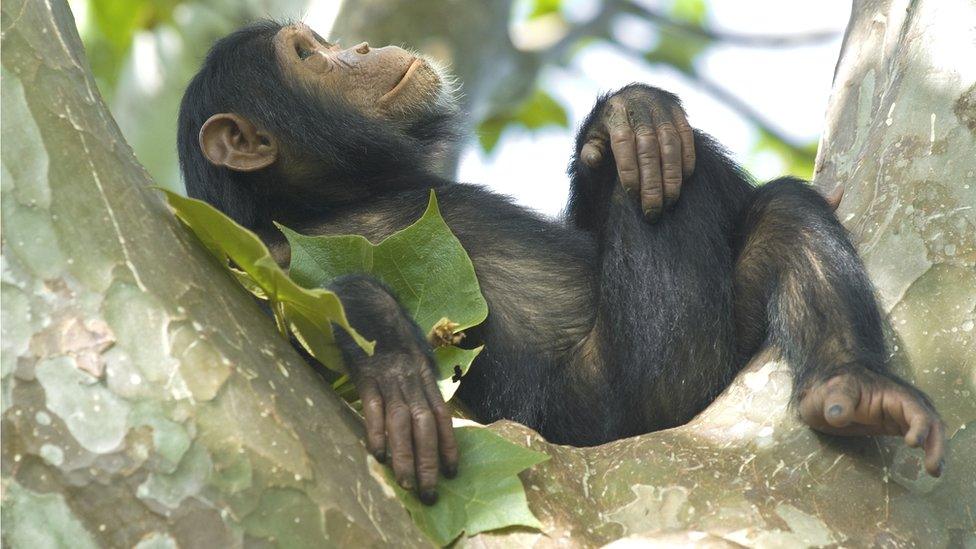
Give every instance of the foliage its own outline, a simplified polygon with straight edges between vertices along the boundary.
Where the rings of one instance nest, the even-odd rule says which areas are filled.
[[[178,217],[192,230],[207,249],[224,265],[229,267],[228,260],[240,269],[234,273],[238,279],[247,278],[246,288],[261,290],[255,294],[268,300],[282,335],[287,335],[285,328],[289,329],[316,359],[331,369],[341,370],[341,358],[333,340],[332,323],[341,326],[367,353],[372,353],[374,344],[363,339],[348,322],[338,297],[335,293],[321,288],[307,289],[294,282],[276,263],[260,238],[205,202],[181,196],[160,188]]]
[[[793,145],[782,140],[764,129],[760,128],[758,138],[753,147],[754,153],[768,152],[772,153],[781,159],[784,163],[784,172],[806,179],[812,179],[818,143],[814,141],[803,145]]]
[[[711,46],[712,41],[701,35],[672,30],[666,27],[662,29],[662,35],[655,48],[645,54],[645,60],[651,63],[661,63],[670,66],[686,75],[693,75],[695,70],[694,63],[698,56]],[[671,16],[677,20],[699,27],[703,26],[707,13],[707,7],[704,0],[677,0],[671,7]]]
[[[447,545],[463,533],[469,536],[482,532],[512,526],[523,526],[540,529],[542,526],[528,507],[524,489],[517,475],[522,471],[550,459],[546,454],[518,446],[484,427],[458,427],[455,432],[460,451],[459,475],[453,479],[440,479],[438,484],[439,502],[433,506],[426,506],[414,495],[398,486],[391,471],[387,469],[387,477],[397,494],[404,503],[418,527],[440,545]]]
[[[333,337],[331,322],[344,328],[370,353],[374,343],[363,340],[348,323],[337,295],[324,289],[334,278],[353,273],[369,273],[385,283],[420,327],[428,333],[447,330],[434,352],[440,389],[446,401],[452,397],[458,386],[458,378],[466,373],[482,348],[464,349],[453,345],[456,334],[485,320],[488,311],[469,257],[440,215],[435,193],[431,191],[428,207],[418,221],[375,245],[358,235],[308,237],[280,225],[292,249],[289,274],[278,267],[260,238],[206,203],[163,190],[170,206],[206,247],[250,293],[268,302],[283,336],[292,335],[322,364],[339,371],[341,359]],[[423,505],[413,493],[398,488],[388,467],[385,474],[418,526],[439,544],[445,545],[464,532],[475,533],[514,525],[540,527],[528,507],[518,473],[549,458],[545,455],[520,447],[485,429],[466,426],[456,431],[461,457],[458,477],[440,481],[440,503],[432,507]],[[333,384],[341,396],[353,402],[358,398],[346,375]]]
[[[481,323],[487,317],[488,309],[483,297],[471,262],[463,248],[440,215],[435,194],[431,191],[429,204],[425,212],[417,222],[374,245],[365,238],[357,235],[329,236],[304,236],[280,225],[292,249],[289,271],[292,278],[306,288],[325,288],[337,277],[353,273],[369,273],[388,286],[402,305],[425,333],[429,334],[439,325],[449,325],[452,334]],[[454,367],[458,366],[464,374],[481,349],[464,350],[451,345],[439,345],[435,351],[441,389],[446,398],[453,394],[457,384],[450,379],[455,376]]]
[[[479,140],[483,149],[487,152],[493,151],[497,144],[503,131],[511,125],[520,126],[530,130],[535,130],[552,126],[568,128],[569,122],[566,110],[551,95],[538,88],[526,101],[512,110],[494,114],[482,122],[478,129]]]
[[[88,0],[88,8],[93,24],[86,36],[86,48],[93,72],[103,85],[109,91],[114,89],[122,64],[130,49],[135,35],[139,31],[153,28],[157,25],[171,21],[173,9],[182,0],[151,0],[136,2],[129,0]]]
[[[530,18],[536,18],[553,14],[559,13],[562,5],[562,0],[534,0],[531,13],[529,15]]]

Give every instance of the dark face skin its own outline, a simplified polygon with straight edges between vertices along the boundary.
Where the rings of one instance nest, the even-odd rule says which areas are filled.
[[[287,84],[310,92],[326,101],[344,101],[357,111],[375,119],[393,122],[408,120],[444,96],[442,78],[430,61],[396,46],[371,48],[366,42],[347,48],[328,42],[304,24],[298,23],[281,28],[273,40],[276,59]],[[200,143],[203,153],[211,163],[241,172],[261,170],[276,163],[281,152],[278,139],[236,113],[217,113],[207,120],[200,131]],[[301,157],[300,151],[292,156]]]
[[[374,118],[398,118],[439,93],[440,77],[425,59],[394,46],[372,48],[365,42],[346,49],[326,41],[305,25],[300,23],[282,29],[275,38],[275,49],[279,64],[288,79],[314,92],[338,95],[359,111]]]

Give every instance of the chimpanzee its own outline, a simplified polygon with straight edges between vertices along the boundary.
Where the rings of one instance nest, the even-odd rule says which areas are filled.
[[[676,96],[638,83],[600,98],[581,127],[570,167],[571,193],[564,221],[546,219],[480,186],[452,182],[436,175],[431,164],[456,133],[458,114],[446,76],[428,59],[396,47],[373,48],[365,42],[348,48],[330,43],[301,23],[284,25],[267,21],[249,25],[216,42],[187,89],[179,113],[178,149],[188,194],[209,202],[262,237],[282,265],[288,262],[287,244],[271,222],[275,220],[306,234],[361,234],[376,242],[420,217],[434,188],[445,220],[469,253],[490,311],[484,324],[468,331],[468,340],[486,345],[459,389],[460,400],[484,422],[505,418],[526,424],[557,444],[591,445],[683,424],[707,406],[760,348],[775,348],[795,374],[793,401],[802,419],[816,430],[841,435],[902,435],[908,445],[926,449],[925,468],[931,475],[941,475],[945,444],[943,423],[925,395],[887,370],[880,312],[861,261],[824,197],[799,180],[785,177],[755,188],[716,142],[691,128]],[[386,287],[367,275],[353,275],[332,284],[356,329],[377,343],[373,357],[342,340],[343,353],[364,405],[368,448],[381,461],[389,454],[398,482],[433,504],[439,467],[449,477],[456,472],[458,455],[449,413],[436,388],[429,344]]]

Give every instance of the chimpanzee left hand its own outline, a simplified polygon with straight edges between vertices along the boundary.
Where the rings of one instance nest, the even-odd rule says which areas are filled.
[[[616,165],[619,180],[628,194],[638,199],[648,220],[653,222],[659,219],[665,207],[671,207],[678,199],[683,178],[689,177],[694,170],[695,156],[693,133],[678,99],[670,93],[648,86],[636,84],[623,88],[607,99],[597,120],[591,124],[579,154],[582,161],[596,170],[608,159],[608,146]]]

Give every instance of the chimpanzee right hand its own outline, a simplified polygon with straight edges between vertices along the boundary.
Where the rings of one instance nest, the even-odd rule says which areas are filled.
[[[695,167],[694,133],[676,96],[651,86],[635,84],[621,89],[605,99],[583,130],[583,144],[578,152],[580,160],[592,169],[599,169],[609,161],[612,153],[619,181],[628,194],[638,200],[647,219],[653,222],[660,218],[664,208],[673,205],[678,199],[683,179],[691,175]]]
[[[439,391],[433,371],[433,363],[430,354],[419,350],[394,349],[383,352],[379,345],[373,356],[357,358],[355,367],[350,369],[362,402],[366,425],[368,450],[381,462],[391,461],[398,484],[406,490],[416,489],[421,501],[429,506],[437,502],[438,495],[436,489],[439,468],[448,479],[457,475],[458,449],[453,430],[451,415]]]

